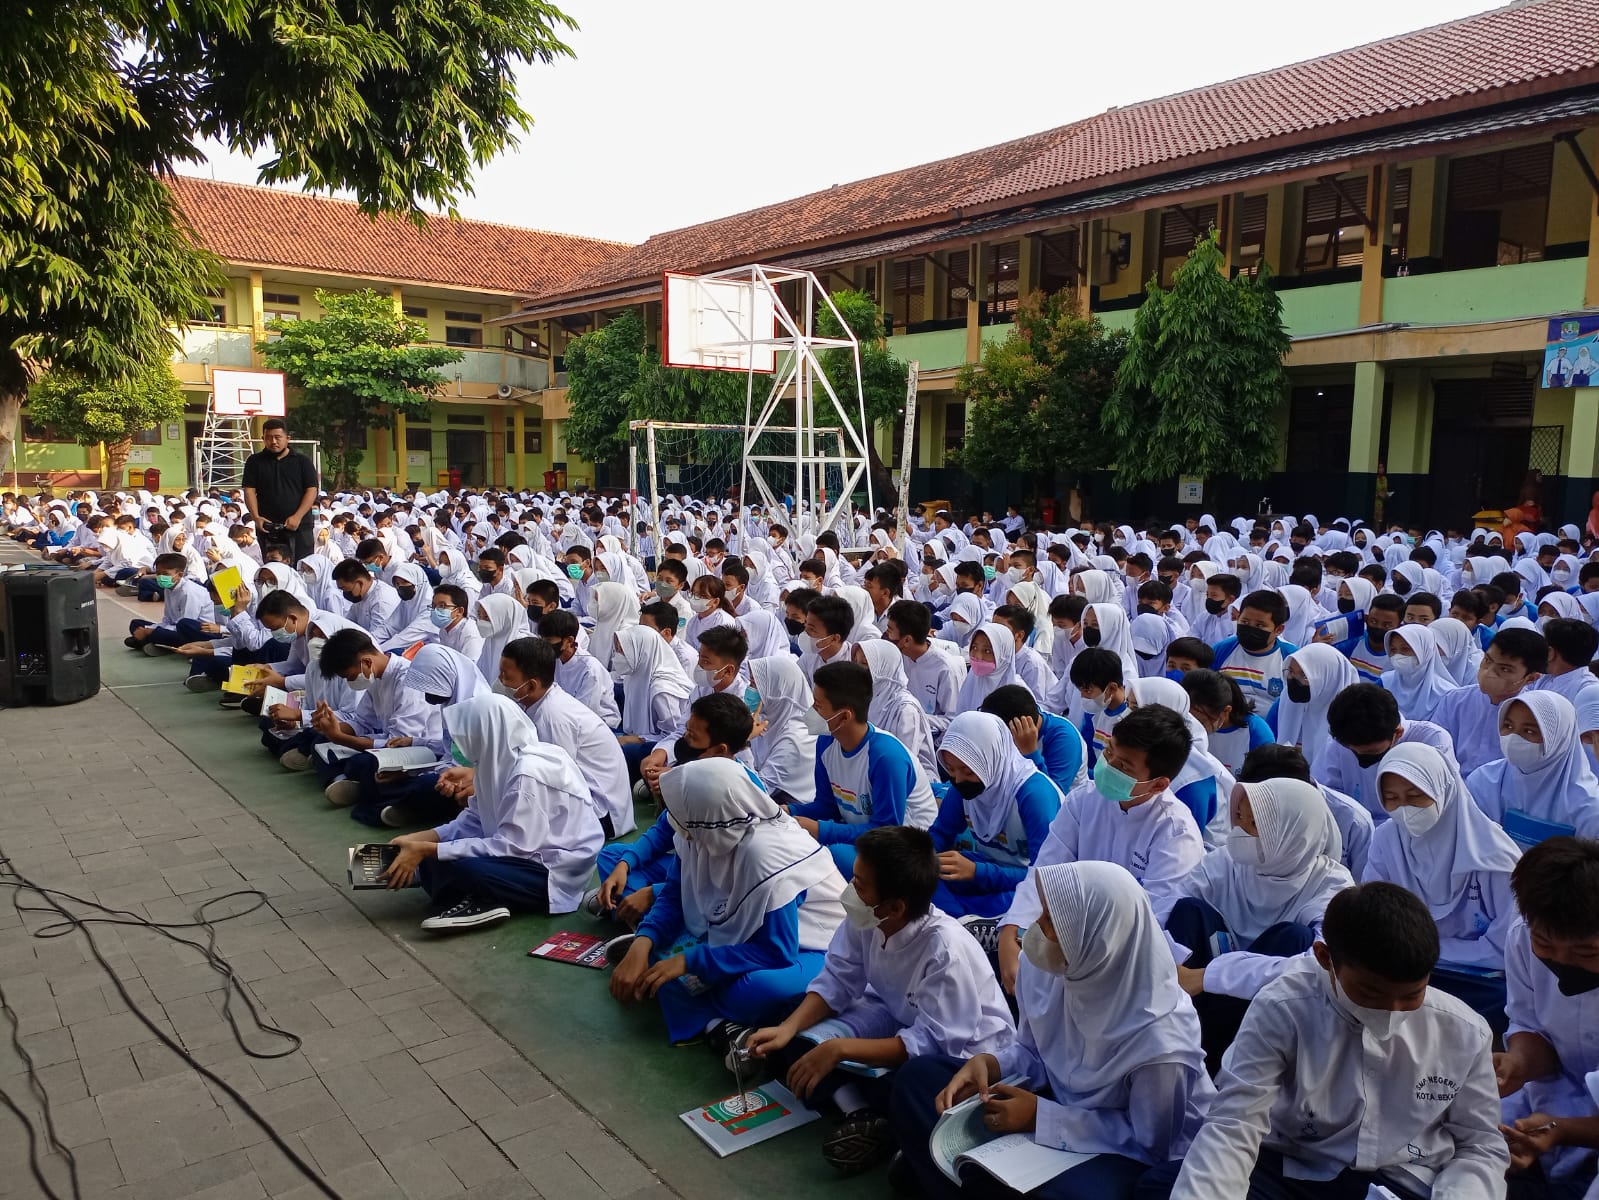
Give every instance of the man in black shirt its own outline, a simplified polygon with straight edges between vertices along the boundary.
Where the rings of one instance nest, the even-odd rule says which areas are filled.
[[[294,563],[314,552],[314,526],[307,516],[316,503],[319,491],[319,475],[310,460],[289,448],[286,421],[274,416],[263,423],[263,450],[251,455],[246,461],[243,474],[245,504],[258,529],[263,532],[266,525],[282,525],[288,530]]]

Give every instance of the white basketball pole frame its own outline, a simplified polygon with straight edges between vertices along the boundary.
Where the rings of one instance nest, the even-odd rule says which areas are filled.
[[[738,283],[771,302],[776,328],[769,332],[755,327],[754,305],[748,315],[725,308],[717,288],[700,286],[696,290],[698,312],[721,314],[723,336],[696,342],[695,350],[708,357],[742,351],[744,362],[755,362],[757,349],[776,350],[776,367],[765,401],[756,406],[754,371],[747,372],[745,447],[741,475],[741,495],[749,503],[744,481],[752,482],[767,510],[782,510],[782,500],[761,468],[764,463],[792,464],[795,475],[794,496],[796,510],[811,513],[821,530],[831,529],[841,515],[847,515],[853,490],[864,478],[868,511],[873,506],[867,445],[870,429],[865,416],[858,342],[819,280],[812,272],[754,264],[699,276],[695,283]],[[839,395],[815,354],[824,349],[850,349],[858,399],[854,413]],[[772,421],[786,398],[794,403],[795,441],[791,456],[755,452],[761,435],[777,430]],[[821,453],[817,445],[817,385],[838,419],[823,421],[843,431],[837,456]],[[815,333],[812,317],[819,303],[827,306],[845,333],[840,337],[822,337]],[[790,312],[778,289],[784,283],[799,284],[800,313]],[[843,481],[838,496],[826,496],[826,468],[838,467]]]

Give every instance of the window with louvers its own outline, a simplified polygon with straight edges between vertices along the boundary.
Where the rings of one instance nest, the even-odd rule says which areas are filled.
[[[1014,313],[1019,302],[1020,242],[984,246],[984,289],[989,321],[998,321]]]
[[[1554,146],[1547,142],[1452,160],[1448,166],[1449,175],[1444,258],[1448,269],[1465,269],[1537,261],[1543,259]]]
[[[895,331],[900,332],[925,320],[925,274],[928,265],[924,259],[918,258],[895,261],[892,267],[890,309],[893,315]]]
[[[1360,214],[1368,209],[1366,175],[1339,180],[1340,188],[1325,181],[1306,186],[1303,190],[1301,232],[1297,271],[1302,274],[1359,266],[1364,255],[1365,227]]]
[[[969,250],[949,252],[947,263],[945,315],[951,319],[966,317],[966,305],[970,297]]]
[[[1162,286],[1170,286],[1176,271],[1194,248],[1196,241],[1218,222],[1218,204],[1211,203],[1168,209],[1162,213],[1160,234],[1161,254],[1160,278]]]
[[[1265,257],[1265,243],[1269,202],[1267,194],[1245,197],[1238,203],[1237,212],[1239,241],[1238,264],[1243,271],[1253,274]]]
[[[1048,295],[1077,285],[1079,254],[1079,231],[1074,228],[1039,235],[1039,255],[1038,288]]]

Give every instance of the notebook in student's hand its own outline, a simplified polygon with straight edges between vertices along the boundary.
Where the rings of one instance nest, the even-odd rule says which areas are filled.
[[[606,948],[615,938],[608,939],[592,935],[568,931],[559,931],[528,951],[529,956],[601,970],[607,968]],[[623,934],[624,938],[632,935]]]
[[[222,691],[234,694],[247,694],[248,690],[247,685],[264,679],[272,673],[269,666],[257,664],[237,665],[230,667],[228,679],[222,684]]]
[[[242,576],[238,568],[230,566],[214,573],[210,579],[219,600],[225,606],[231,608],[234,602],[234,592],[239,588],[244,586]]]
[[[781,1083],[769,1082],[684,1113],[679,1116],[720,1158],[814,1121],[821,1114],[804,1106]]]
[[[1028,1193],[1064,1172],[1089,1160],[1093,1155],[1075,1153],[1040,1145],[1028,1134],[993,1135],[983,1122],[982,1096],[975,1094],[950,1108],[941,1115],[930,1136],[929,1147],[932,1160],[945,1176],[959,1186],[961,1166],[975,1165],[1017,1192]],[[1021,1086],[1026,1082],[1020,1076],[1003,1079],[1002,1083]]]
[[[348,871],[351,887],[357,890],[366,890],[386,888],[388,883],[382,879],[382,875],[398,857],[401,847],[388,843],[367,843],[351,847],[348,851]]]

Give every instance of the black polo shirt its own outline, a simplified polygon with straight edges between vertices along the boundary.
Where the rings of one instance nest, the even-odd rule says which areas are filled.
[[[264,520],[282,523],[296,511],[306,490],[320,487],[319,476],[311,460],[292,450],[281,458],[269,451],[263,450],[250,455],[244,466],[242,487],[255,489],[259,512]]]

